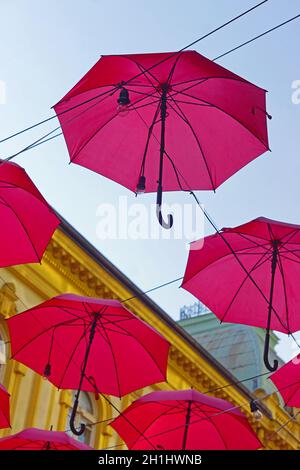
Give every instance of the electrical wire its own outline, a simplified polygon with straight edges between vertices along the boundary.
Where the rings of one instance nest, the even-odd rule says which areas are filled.
[[[47,119],[18,132],[1,140],[0,139],[0,143],[4,142],[26,131],[35,127],[48,120],[52,119],[81,106],[98,98],[115,92],[119,88],[119,84],[117,86],[107,91],[89,99],[84,101],[53,116]],[[300,14],[299,14],[268,30],[233,48],[218,56],[211,61],[215,61],[249,44],[262,37],[299,18],[300,18]],[[122,86],[126,85],[139,76],[146,73],[153,68],[172,57],[179,52],[183,51],[190,46],[186,46],[186,47],[155,64],[136,76],[131,78],[124,82]],[[21,154],[35,147],[35,143],[34,143],[26,147],[15,154],[11,156],[4,158],[0,164],[0,165],[4,162],[9,161]],[[51,138],[46,140],[42,141],[48,134],[47,134],[39,139],[40,143],[38,145],[45,143],[57,137],[62,135],[62,132]],[[191,44],[198,42],[213,33],[211,32],[206,35],[192,43]],[[255,7],[259,6],[266,2],[262,2]],[[236,19],[240,18],[240,14]],[[220,26],[217,30],[221,28]],[[61,128],[59,126],[57,129]],[[252,11],[253,7],[250,11]],[[231,22],[235,20],[233,19]],[[52,133],[53,131],[49,132]]]
[[[219,59],[224,57],[233,52],[241,48],[270,33],[299,18],[300,18],[300,14],[297,15],[285,21],[254,37],[237,46],[222,54],[213,59],[213,61],[219,60]]]
[[[138,78],[159,65],[167,60],[171,59],[175,54],[182,52],[208,37],[216,32],[220,30],[251,12],[269,1],[270,0],[264,0],[236,16],[197,39],[185,46],[181,49],[175,53],[170,54],[170,55],[157,63],[148,68],[126,81],[123,85],[126,85],[132,81]],[[111,92],[113,90],[109,90],[88,100],[82,102],[75,106],[71,107],[64,111],[53,116],[51,116],[32,125],[19,131],[0,140],[0,143],[2,143],[43,124],[61,115],[87,103],[102,96],[107,93]],[[116,86],[115,89],[116,90],[120,86]]]

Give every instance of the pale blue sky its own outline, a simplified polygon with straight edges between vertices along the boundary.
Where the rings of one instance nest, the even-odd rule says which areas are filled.
[[[0,138],[51,115],[51,108],[103,54],[168,51],[175,51],[256,3],[256,0],[164,0],[140,1],[64,0],[0,0],[0,78],[6,86],[6,104],[0,104]],[[269,123],[269,134],[272,153],[268,153],[253,162],[224,184],[215,194],[199,192],[199,197],[220,227],[236,225],[261,215],[300,224],[299,198],[300,194],[299,180],[300,170],[299,145],[300,106],[292,103],[292,82],[300,79],[299,33],[300,21],[296,21],[240,50],[221,59],[219,63],[269,91],[268,96],[268,112],[274,116]],[[96,210],[100,203],[117,203],[119,195],[134,197],[129,191],[102,177],[75,165],[68,165],[68,155],[63,139],[59,138],[18,157],[17,161],[24,166],[49,202],[105,255],[144,290],[183,275],[188,252],[182,240],[162,241],[100,241],[96,234],[97,219]],[[269,2],[239,21],[196,45],[196,50],[211,58],[300,12],[300,0],[269,0]],[[194,302],[194,298],[179,288],[177,284],[153,293],[152,297],[173,317],[177,319],[181,304]],[[0,158],[10,155],[56,125],[55,121],[0,146]],[[297,350],[285,339],[280,346],[280,352],[286,358],[293,356]],[[173,193],[165,196],[166,202],[191,202],[188,195]],[[143,197],[147,204],[152,203],[155,196],[150,194]],[[206,234],[211,233],[211,227],[205,226]]]

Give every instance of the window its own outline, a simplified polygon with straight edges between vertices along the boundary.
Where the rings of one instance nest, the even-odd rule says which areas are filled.
[[[69,424],[72,411],[71,407],[68,414],[67,423],[67,433],[72,437],[88,445],[91,445],[92,436],[93,428],[92,423],[96,421],[91,400],[87,392],[81,392],[79,402],[79,404],[76,415],[75,426],[79,428],[81,423],[85,424],[86,428],[85,427],[85,431],[81,436],[77,436],[72,433],[69,428]],[[76,392],[72,392],[72,405],[75,398]]]

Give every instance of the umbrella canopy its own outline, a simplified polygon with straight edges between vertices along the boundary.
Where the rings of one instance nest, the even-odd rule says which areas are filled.
[[[134,192],[157,192],[157,205],[161,206],[162,190],[169,191],[184,189],[213,190],[248,163],[269,149],[266,120],[266,91],[260,88],[194,51],[183,52],[103,56],[81,80],[54,107],[60,121],[69,152],[71,162],[84,166],[119,183]]]
[[[0,439],[0,450],[54,450],[58,451],[73,450],[92,450],[92,448],[72,438],[64,432],[50,431],[34,428],[28,428],[16,434]]]
[[[1,221],[0,242],[1,247],[0,258],[0,267],[29,263],[35,263],[40,261],[53,233],[60,222],[54,212],[42,196],[23,168],[14,163],[0,161],[0,217]]]
[[[160,334],[129,311],[117,300],[97,299],[68,294],[64,294],[53,298],[23,313],[14,316],[7,320],[11,341],[12,357],[26,365],[38,373],[47,376],[50,381],[59,388],[79,390],[76,396],[73,417],[74,419],[81,390],[104,393],[120,397],[133,391],[157,382],[165,381],[169,348],[169,344]]]
[[[291,406],[295,407],[300,408],[300,354],[299,354],[286,364],[270,376],[270,380],[272,380],[275,385],[280,392],[284,400],[286,406]]]
[[[203,302],[221,321],[243,324],[260,327],[267,329],[265,348],[265,363],[269,370],[274,371],[279,366],[276,360],[273,366],[268,363],[269,331],[273,329],[288,334],[300,330],[300,318],[298,314],[300,305],[300,293],[297,282],[300,275],[300,226],[279,222],[261,217],[235,228],[223,228],[221,233],[206,237],[202,248],[202,241],[191,243],[189,256],[182,287],[193,294]]]
[[[10,403],[9,405],[10,399],[10,395],[4,387],[0,384],[0,429],[10,427]]]
[[[176,450],[223,450],[256,449],[262,446],[249,424],[245,416],[238,410],[234,408],[229,402],[202,394],[194,390],[184,390],[182,391],[160,391],[150,393],[140,398],[125,410],[123,414],[116,418],[111,424],[125,442],[130,450],[151,450],[155,449]]]

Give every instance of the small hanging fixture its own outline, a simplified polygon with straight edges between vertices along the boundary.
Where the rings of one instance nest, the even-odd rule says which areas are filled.
[[[261,420],[263,416],[256,403],[254,400],[251,400],[250,403],[250,410],[252,413],[255,419],[255,420],[259,421]]]
[[[145,192],[146,186],[146,177],[143,175],[142,174],[139,178],[139,180],[136,188],[136,192],[137,194],[141,194]]]
[[[126,88],[122,87],[120,91],[119,97],[118,97],[117,101],[118,105],[117,109],[120,114],[121,112],[123,116],[124,115],[128,114],[129,110],[130,101],[129,94],[128,90]]]

